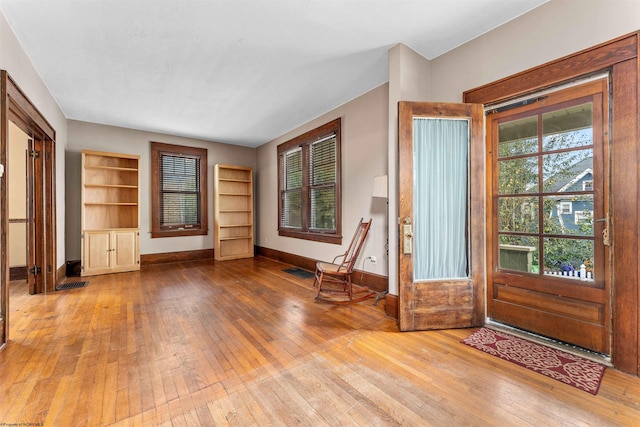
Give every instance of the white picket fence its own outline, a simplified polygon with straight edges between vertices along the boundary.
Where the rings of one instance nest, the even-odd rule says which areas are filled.
[[[583,265],[581,265],[579,270],[571,271],[557,271],[545,270],[544,275],[552,276],[556,276],[587,281],[593,281],[593,275],[591,271],[586,271],[586,267]]]

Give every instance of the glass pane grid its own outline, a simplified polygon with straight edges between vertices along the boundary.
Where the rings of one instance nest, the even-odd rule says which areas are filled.
[[[499,237],[499,268],[593,282],[594,248],[594,198],[592,105],[588,103],[499,124],[497,196],[497,222]],[[542,124],[543,136],[537,137],[539,120]]]

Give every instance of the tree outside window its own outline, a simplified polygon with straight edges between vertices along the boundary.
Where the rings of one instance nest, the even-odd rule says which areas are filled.
[[[586,261],[593,262],[594,254],[593,212],[594,208],[593,179],[593,142],[591,117],[592,111],[591,104],[587,103],[513,120],[505,119],[499,126],[501,139],[498,145],[497,201],[498,205],[498,238],[501,245],[511,248],[519,246],[532,249],[532,268],[537,272],[579,268]],[[539,127],[543,129],[543,135],[538,134]]]

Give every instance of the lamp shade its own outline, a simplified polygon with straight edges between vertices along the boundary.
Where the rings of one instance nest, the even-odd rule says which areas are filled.
[[[381,175],[376,177],[375,175],[373,185],[372,197],[385,198],[385,200],[388,196],[388,179],[387,175]]]

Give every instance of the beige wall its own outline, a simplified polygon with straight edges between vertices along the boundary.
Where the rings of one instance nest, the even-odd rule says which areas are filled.
[[[187,138],[70,120],[68,124],[69,137],[66,154],[66,187],[67,201],[66,230],[67,256],[69,260],[80,260],[81,254],[81,152],[84,149],[140,155],[140,223],[140,254],[149,254],[207,249],[213,248],[213,167],[218,163],[255,167],[255,149]],[[150,238],[151,224],[150,159],[150,141],[204,148],[208,149],[208,219],[209,233],[205,236],[196,236],[161,238]]]
[[[26,174],[26,162],[25,158],[28,147],[28,135],[11,122],[9,128],[9,156],[8,179],[11,184],[8,188],[8,207],[10,219],[27,219],[27,214],[26,201],[27,197]],[[9,266],[26,266],[27,239],[26,230],[26,223],[11,223],[9,226]]]
[[[23,50],[5,19],[4,15],[0,12],[0,69],[6,70],[30,100],[49,122],[56,131],[56,180],[57,184],[56,193],[57,267],[64,265],[65,261],[65,195],[64,186],[65,170],[64,155],[67,138],[67,121],[57,104]]]
[[[427,101],[431,99],[430,85],[431,63],[426,59],[405,45],[399,44],[389,50],[388,58],[389,78],[389,99],[388,114],[390,126],[388,128],[388,153],[389,175],[389,187],[388,242],[398,242],[397,209],[398,204],[397,191],[397,166],[398,158],[397,154],[398,128],[398,101]],[[397,295],[397,270],[398,257],[397,244],[390,244],[388,258],[388,273],[389,290],[391,294]]]
[[[388,85],[384,84],[353,100],[258,148],[257,153],[257,192],[258,198],[256,244],[263,247],[274,249],[315,259],[330,260],[335,256],[344,252],[361,217],[374,219],[357,268],[362,270],[365,257],[375,256],[379,262],[373,266],[368,260],[364,266],[365,271],[387,276],[387,257],[385,249],[386,231],[386,203],[383,199],[371,198],[374,176],[387,174],[388,96]],[[278,216],[277,145],[339,117],[342,119],[342,202],[343,240],[342,246],[278,236]]]
[[[433,60],[431,70],[431,88],[434,101],[460,102],[465,91],[599,44],[629,33],[640,30],[640,0],[552,0],[547,3],[516,19],[456,49]]]

